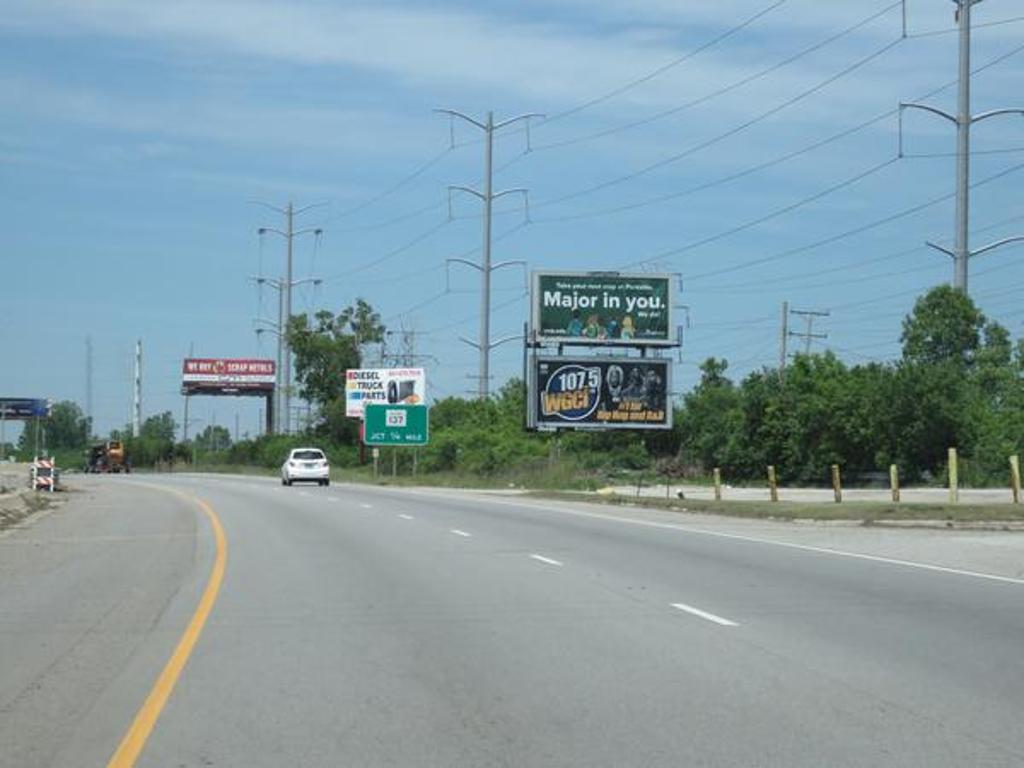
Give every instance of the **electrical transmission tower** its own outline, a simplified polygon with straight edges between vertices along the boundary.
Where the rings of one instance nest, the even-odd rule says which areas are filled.
[[[958,106],[956,115],[935,107],[917,103],[900,103],[900,152],[902,156],[902,116],[905,109],[916,109],[925,111],[943,118],[954,124],[957,130],[957,152],[955,238],[955,249],[949,249],[931,242],[927,244],[953,258],[955,266],[954,277],[954,287],[964,293],[968,293],[968,266],[970,259],[1009,243],[1024,241],[1024,236],[1016,236],[1003,239],[972,251],[969,246],[970,196],[970,130],[974,124],[992,117],[1011,114],[1024,115],[1024,108],[1007,108],[972,114],[970,89],[971,85],[971,11],[973,6],[983,0],[953,0],[957,7],[956,18],[959,28],[959,83]]]
[[[403,327],[397,331],[390,330],[385,332],[385,338],[382,348],[382,359],[385,365],[392,365],[396,367],[414,367],[423,361],[436,361],[435,356],[424,354],[416,354],[416,337],[424,334],[411,329]],[[398,352],[387,352],[387,341],[395,337],[398,342]]]
[[[809,355],[811,351],[812,340],[817,339],[828,339],[828,333],[813,333],[813,325],[815,318],[826,317],[830,316],[830,311],[798,310],[790,310],[790,314],[804,318],[806,326],[805,332],[792,331],[788,332],[790,337],[801,338],[804,340],[804,354]]]
[[[527,189],[521,188],[507,189],[497,193],[493,192],[493,140],[494,132],[518,121],[527,121],[527,130],[529,118],[544,116],[538,113],[525,114],[494,124],[493,112],[488,112],[485,123],[478,121],[460,112],[445,109],[435,111],[460,119],[485,132],[484,192],[462,186],[449,186],[449,194],[454,190],[463,191],[480,199],[484,203],[482,260],[480,264],[461,258],[449,259],[448,262],[458,262],[477,270],[481,273],[481,305],[479,339],[475,342],[462,340],[479,350],[478,394],[481,399],[489,399],[490,353],[493,348],[518,337],[502,339],[492,343],[490,339],[491,275],[495,270],[514,264],[524,264],[524,261],[508,261],[492,264],[491,256],[492,236],[492,205],[494,200],[509,194],[520,193],[526,198],[528,207]]]
[[[813,325],[815,318],[831,316],[829,311],[805,310],[790,309],[788,301],[784,301],[782,305],[780,335],[779,378],[784,382],[788,356],[788,342],[790,338],[803,338],[805,353],[810,355],[812,340],[817,339],[824,339],[828,337],[827,333],[813,333]],[[806,330],[802,332],[789,330],[789,319],[791,315],[803,317],[806,325]]]
[[[86,371],[85,407],[87,423],[89,424],[89,438],[91,439],[94,427],[93,400],[93,347],[91,335],[87,335],[85,340],[86,350]]]
[[[290,200],[284,209],[260,201],[252,201],[257,204],[262,205],[284,216],[286,228],[282,230],[270,227],[260,227],[257,231],[260,236],[271,233],[281,236],[286,242],[286,268],[285,277],[281,283],[283,291],[282,310],[284,314],[278,329],[279,357],[283,365],[283,370],[280,375],[280,388],[283,392],[283,403],[279,411],[283,420],[283,433],[290,433],[291,421],[291,350],[287,335],[287,328],[292,308],[292,290],[297,283],[293,278],[293,241],[296,236],[312,233],[318,238],[324,230],[317,228],[309,228],[296,231],[293,225],[295,216],[327,203],[315,203],[296,210]]]

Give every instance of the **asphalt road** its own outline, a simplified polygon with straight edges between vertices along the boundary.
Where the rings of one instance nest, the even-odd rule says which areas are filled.
[[[928,766],[1024,766],[1024,579],[997,579],[686,529],[665,512],[626,522],[580,506],[540,504],[510,498],[337,486],[284,488],[268,480],[231,478],[75,478],[81,491],[68,506],[0,537],[0,763],[10,767],[106,765],[141,711],[158,717],[141,744],[140,766]],[[206,595],[218,550],[210,521],[191,497],[204,498],[224,526],[227,559],[224,581],[165,705],[143,705]]]

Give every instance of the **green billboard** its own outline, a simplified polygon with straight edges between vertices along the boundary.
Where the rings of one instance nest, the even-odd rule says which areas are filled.
[[[411,405],[367,403],[364,409],[364,444],[374,446],[408,446],[427,445],[429,438],[429,420],[428,407],[424,405]]]
[[[676,343],[672,321],[672,276],[663,274],[534,272],[532,289],[532,323],[536,341],[579,344],[639,346],[644,345],[671,346]]]

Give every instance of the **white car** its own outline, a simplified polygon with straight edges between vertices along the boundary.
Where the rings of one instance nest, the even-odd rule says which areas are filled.
[[[281,468],[281,479],[282,485],[290,486],[294,481],[303,481],[316,482],[320,485],[325,486],[329,485],[329,464],[324,452],[317,448],[297,448],[292,450]]]

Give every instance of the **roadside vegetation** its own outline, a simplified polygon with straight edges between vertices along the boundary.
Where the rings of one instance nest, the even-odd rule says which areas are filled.
[[[921,297],[902,325],[902,356],[890,362],[849,366],[831,353],[797,356],[783,373],[767,367],[734,382],[725,359],[710,358],[701,365],[701,381],[677,403],[673,430],[662,432],[567,432],[557,435],[524,431],[525,390],[520,379],[507,382],[489,402],[445,397],[431,408],[431,443],[415,453],[416,482],[462,486],[589,490],[607,486],[670,481],[706,482],[712,468],[719,467],[727,484],[765,485],[765,466],[775,465],[781,484],[828,485],[830,464],[839,464],[846,485],[886,484],[889,464],[897,464],[904,483],[945,483],[948,447],[958,448],[963,487],[1000,486],[1008,483],[1008,457],[1024,448],[1024,340],[1013,341],[1007,329],[987,319],[969,298],[944,285]],[[138,439],[119,429],[110,436],[124,441],[134,467],[276,470],[289,449],[313,442],[322,447],[343,477],[370,480],[369,451],[360,451],[357,422],[344,416],[344,370],[360,366],[364,344],[382,341],[386,330],[370,304],[361,300],[337,314],[327,311],[293,317],[289,324],[299,396],[315,405],[320,419],[302,434],[231,441],[228,429],[211,425],[186,443],[175,441],[176,422],[169,411],[146,419]],[[67,467],[82,464],[91,428],[76,403],[58,403],[44,427],[47,445]],[[414,450],[381,450],[380,481],[412,482]],[[21,458],[30,458],[35,433],[26,428],[17,449]]]

